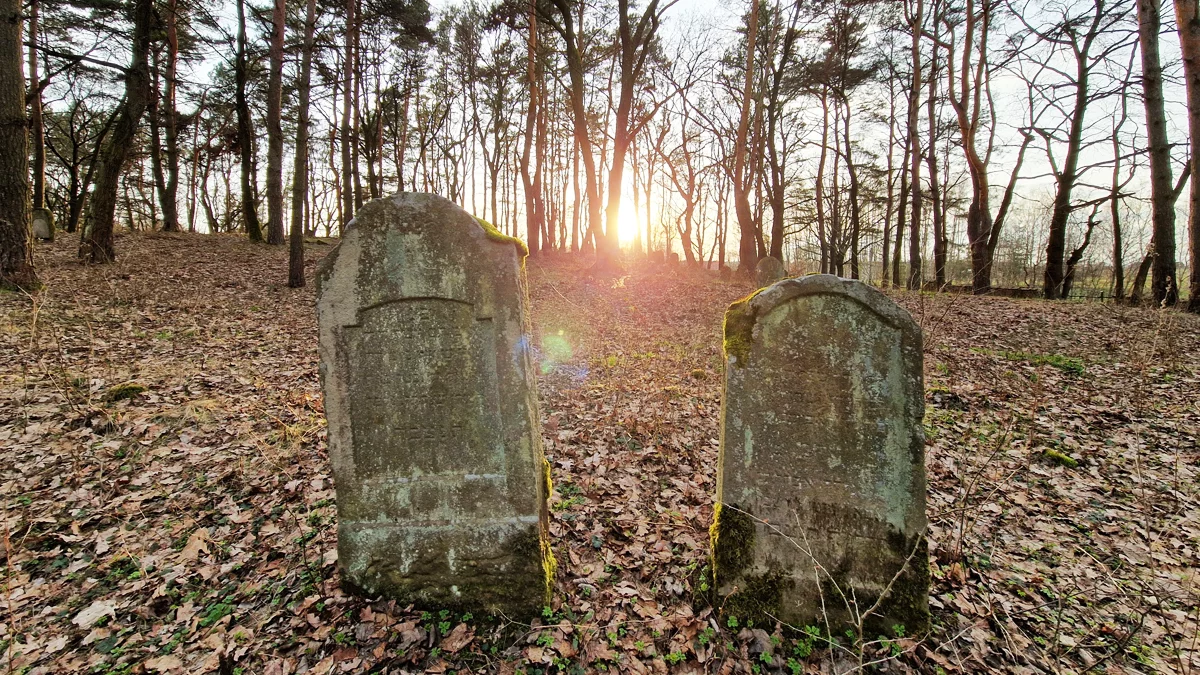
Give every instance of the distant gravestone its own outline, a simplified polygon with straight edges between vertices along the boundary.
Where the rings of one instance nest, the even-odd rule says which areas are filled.
[[[712,531],[715,580],[725,611],[735,615],[773,617],[794,625],[855,627],[858,617],[875,608],[865,623],[868,640],[901,624],[910,635],[927,628],[929,575],[926,540],[922,356],[922,333],[909,314],[879,292],[859,282],[824,274],[781,281],[730,307],[725,316],[726,368],[716,513]]]
[[[40,208],[32,210],[31,219],[33,232],[35,239],[50,241],[54,241],[55,230],[52,212],[48,209]]]
[[[429,194],[402,193],[364,205],[337,246],[323,261],[318,276],[319,348],[330,454],[335,474],[339,523],[338,560],[344,585],[363,595],[388,597],[425,606],[473,608],[529,618],[547,604],[554,564],[547,540],[548,466],[543,458],[530,350],[522,244],[469,215],[448,200]]]
[[[772,256],[766,256],[759,260],[755,268],[756,282],[760,288],[768,286],[786,277],[787,271],[782,261]]]

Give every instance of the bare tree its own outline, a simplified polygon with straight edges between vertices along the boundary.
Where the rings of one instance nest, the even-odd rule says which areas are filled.
[[[112,131],[108,134],[98,158],[99,165],[92,194],[89,200],[79,250],[80,257],[94,263],[105,263],[115,260],[113,232],[119,180],[138,129],[140,120],[147,107],[150,95],[149,55],[153,17],[153,0],[136,0],[132,7],[133,18],[132,51],[130,66],[125,69],[125,97],[119,109]]]
[[[1189,162],[1192,176],[1189,199],[1190,279],[1187,311],[1200,314],[1200,8],[1195,0],[1175,0],[1174,4],[1179,38],[1183,55],[1183,66],[1187,95],[1189,139]]]
[[[305,286],[304,263],[304,214],[308,196],[309,125],[310,121],[311,76],[316,16],[316,0],[307,0],[305,24],[298,89],[298,116],[293,171],[291,226],[289,236],[289,262],[288,287],[297,288]]]
[[[1141,55],[1143,100],[1145,108],[1150,170],[1152,222],[1152,245],[1150,250],[1152,271],[1152,296],[1156,305],[1174,306],[1178,299],[1175,265],[1175,221],[1170,148],[1167,135],[1163,88],[1163,75],[1158,43],[1161,24],[1159,0],[1137,0],[1137,9]],[[1140,284],[1135,283],[1134,293],[1140,295]]]
[[[267,186],[268,225],[267,244],[280,245],[284,243],[283,184],[282,172],[283,156],[283,134],[281,126],[281,109],[285,14],[285,0],[273,0],[269,55],[270,63],[267,96],[267,110],[266,123],[268,139],[267,162]]]

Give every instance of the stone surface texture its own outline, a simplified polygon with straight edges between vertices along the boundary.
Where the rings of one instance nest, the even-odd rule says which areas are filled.
[[[365,204],[317,273],[320,367],[338,506],[338,562],[344,586],[366,596],[384,596],[428,607],[459,607],[530,619],[547,602],[554,564],[547,538],[548,477],[539,434],[522,247],[443,198],[427,194],[401,193]]]
[[[36,239],[52,241],[55,235],[55,229],[52,211],[48,209],[33,209],[31,213],[31,222],[34,236]]]
[[[755,270],[755,277],[757,285],[761,288],[768,286],[786,277],[788,273],[782,261],[771,256],[767,256],[760,259],[757,264]]]
[[[796,626],[833,626],[835,632],[863,625],[866,639],[890,634],[899,623],[909,635],[927,629],[929,577],[926,540],[922,352],[922,334],[910,315],[879,292],[859,282],[826,275],[783,280],[730,307],[725,320],[726,375],[723,401],[716,517],[712,528],[715,581],[724,612],[749,616],[771,615]]]

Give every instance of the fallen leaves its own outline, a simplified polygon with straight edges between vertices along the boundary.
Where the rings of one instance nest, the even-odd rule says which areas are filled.
[[[705,604],[708,536],[718,445],[721,378],[720,326],[724,307],[750,289],[705,273],[634,265],[619,282],[589,277],[584,263],[567,258],[528,262],[545,448],[552,465],[551,526],[559,567],[554,606],[527,627],[349,597],[337,586],[336,513],[317,375],[312,291],[283,288],[286,252],[229,236],[125,235],[116,265],[80,267],[66,239],[36,249],[48,288],[34,299],[0,294],[0,359],[17,365],[0,374],[0,467],[10,547],[0,547],[4,562],[0,667],[33,672],[259,672],[268,673],[528,671],[710,672],[789,671],[789,657],[807,671],[841,672],[859,663],[818,644],[805,661],[792,638],[775,645],[775,626],[731,627]],[[996,672],[1195,669],[1200,539],[1196,436],[1200,433],[1200,327],[1194,317],[1096,304],[897,294],[925,329],[930,535],[936,633],[868,644],[867,655],[897,669]],[[1076,463],[1052,461],[1049,449]]]
[[[102,618],[106,617],[116,619],[116,603],[112,601],[102,601],[98,600],[82,610],[72,618],[71,623],[81,628],[89,628]]]

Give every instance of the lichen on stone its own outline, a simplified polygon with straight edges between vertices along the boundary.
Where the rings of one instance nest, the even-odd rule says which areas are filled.
[[[554,582],[557,570],[557,562],[547,533],[543,532],[541,539],[541,557],[544,574],[544,590],[545,604],[549,605],[552,599]],[[543,505],[547,502],[552,491],[551,466],[548,460],[543,456],[542,460],[543,468],[544,490],[543,494],[544,498]]]

